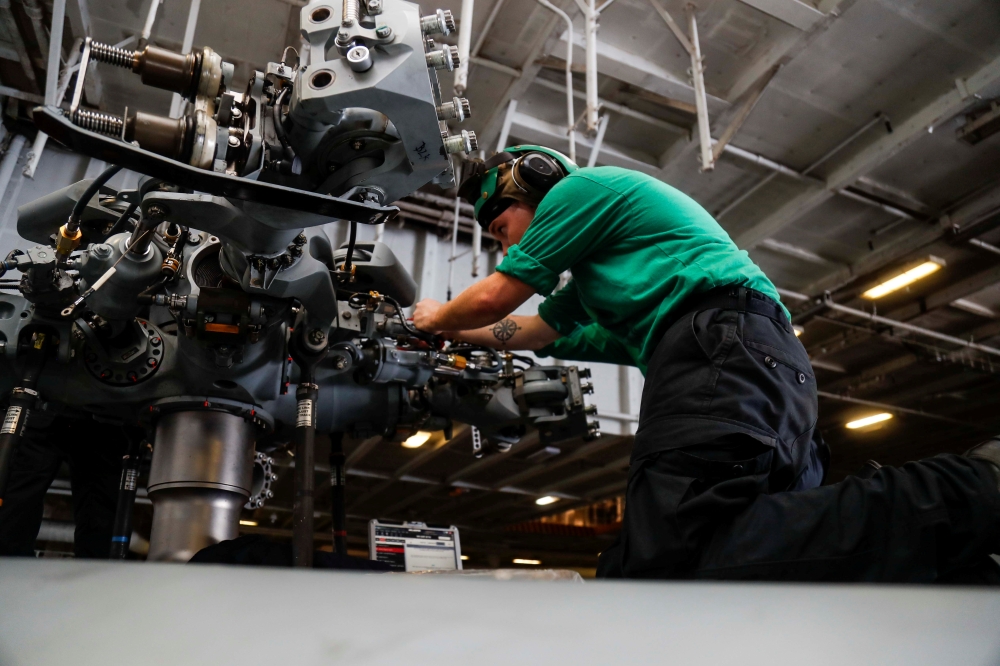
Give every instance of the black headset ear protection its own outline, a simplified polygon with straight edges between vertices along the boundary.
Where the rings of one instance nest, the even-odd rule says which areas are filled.
[[[535,196],[540,200],[562,179],[567,175],[566,171],[555,159],[541,152],[528,152],[516,158],[512,167],[512,175],[515,185],[527,194]]]

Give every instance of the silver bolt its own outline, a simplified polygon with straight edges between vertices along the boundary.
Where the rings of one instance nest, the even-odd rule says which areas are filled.
[[[230,136],[228,140],[228,142],[229,146],[234,147],[234,148],[239,146],[241,142],[239,138],[235,136]]]
[[[475,132],[463,130],[460,134],[453,135],[442,138],[446,154],[453,154],[462,152],[469,153],[473,152],[478,149],[478,142]]]
[[[423,17],[420,20],[422,31],[428,35],[438,34],[447,35],[456,30],[456,24],[452,12],[449,10],[438,9],[435,14]]]
[[[464,98],[454,97],[452,101],[448,102],[436,107],[437,115],[439,120],[456,120],[460,123],[471,116],[471,108],[468,100]]]
[[[431,51],[425,54],[427,65],[436,69],[445,69],[452,71],[459,65],[460,59],[457,47],[446,45],[440,50]]]

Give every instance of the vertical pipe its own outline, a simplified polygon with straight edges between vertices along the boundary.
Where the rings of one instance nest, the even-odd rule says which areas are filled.
[[[159,5],[162,0],[151,0],[150,8],[149,8],[144,26],[138,44],[138,50],[143,50],[148,43],[153,29]]]
[[[466,90],[470,58],[472,28],[473,22],[474,0],[461,0],[460,28],[458,38],[458,49],[460,61],[459,67],[455,71],[453,87],[456,95],[463,95]]]
[[[314,546],[315,436],[315,407],[318,394],[318,386],[310,382],[300,383],[296,391],[297,405],[297,418],[294,432],[295,468],[295,491],[293,505],[293,566],[298,567],[312,568]]]
[[[346,513],[345,492],[346,488],[345,465],[345,456],[343,450],[343,432],[334,432],[330,434],[331,445],[329,462],[332,503],[332,529],[334,552],[339,555],[347,556],[346,536]]]
[[[707,100],[703,74],[704,72],[694,5],[687,5],[690,38],[693,48],[691,55],[692,75],[695,91],[698,126],[701,154],[702,170],[706,171],[714,169],[714,163],[707,105]]]
[[[132,520],[141,462],[144,455],[148,448],[148,443],[138,441],[130,436],[128,450],[123,459],[122,472],[112,533],[110,551],[110,560],[125,560],[129,551],[132,528]]]
[[[191,52],[192,48],[199,15],[201,0],[191,0],[182,46],[181,53],[185,55]],[[177,93],[173,93],[169,115],[170,118],[179,118],[182,102],[181,96]]]
[[[606,114],[600,118],[597,134],[588,159],[587,167],[595,167],[603,142],[609,119],[609,116]]]
[[[375,230],[375,236],[374,240],[377,242],[383,242],[385,226],[385,222],[380,224],[376,225]]]
[[[47,64],[45,94],[45,103],[50,106],[56,104],[55,97],[58,86],[61,61],[63,31],[65,19],[66,0],[54,0],[53,4]]]
[[[452,291],[454,271],[454,266],[456,261],[457,247],[457,237],[459,226],[459,221],[461,198],[456,195],[455,199],[453,223],[451,242],[451,253],[449,259],[449,270],[447,286],[447,301],[450,301],[452,297]]]
[[[567,51],[565,59],[566,66],[565,71],[567,102],[567,120],[569,147],[569,159],[576,162],[575,132],[576,119],[574,109],[574,97],[572,71],[572,66],[574,42],[574,33],[572,21],[567,13],[557,7],[547,0],[538,0],[539,3],[559,15],[567,25]]]
[[[478,277],[480,268],[480,257],[482,249],[482,227],[477,223],[473,223],[472,246],[472,277]]]
[[[588,0],[586,19],[586,94],[587,98],[586,125],[588,132],[596,131],[599,122],[598,115],[597,42],[598,19],[599,15],[596,9],[595,0]]]
[[[517,100],[511,98],[507,110],[498,140],[496,151],[501,152],[506,148],[506,144],[516,111],[517,105]]]

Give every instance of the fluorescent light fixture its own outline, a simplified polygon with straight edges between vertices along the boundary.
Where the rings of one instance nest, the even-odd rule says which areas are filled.
[[[251,526],[255,527],[259,524],[255,521],[249,520],[241,520],[240,519],[239,524],[243,526]]]
[[[542,506],[548,505],[557,502],[560,498],[552,496],[544,496],[536,500],[536,504]]]
[[[931,258],[923,263],[896,276],[864,292],[862,296],[868,299],[877,299],[907,286],[939,270],[944,263],[941,259]]]
[[[541,560],[516,558],[511,561],[515,564],[532,565],[541,565]]]
[[[462,561],[466,561],[469,560],[469,556],[465,555],[461,555],[460,558]]]
[[[402,444],[403,447],[413,449],[418,448],[427,442],[431,438],[432,434],[431,432],[423,431],[419,431],[405,440]]]
[[[846,428],[851,429],[858,429],[878,423],[886,421],[894,417],[892,414],[883,412],[852,421],[846,424]]]
[[[797,325],[793,325],[793,330],[796,337],[800,337],[803,333],[805,329],[801,326]]]

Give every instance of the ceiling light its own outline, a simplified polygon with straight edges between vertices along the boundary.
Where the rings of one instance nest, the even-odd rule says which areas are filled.
[[[800,337],[803,333],[805,329],[801,326],[797,325],[793,325],[793,330],[796,337]]]
[[[852,421],[846,424],[846,428],[851,429],[858,429],[888,420],[894,417],[892,414],[883,412]]]
[[[462,561],[466,561],[469,560],[469,556],[465,555],[461,555],[460,558]]]
[[[511,561],[515,564],[532,565],[541,565],[541,560],[516,558]]]
[[[557,502],[560,498],[552,496],[544,496],[536,500],[536,504],[542,506],[548,505]]]
[[[868,299],[877,299],[904,287],[939,270],[944,263],[941,259],[931,258],[923,263],[896,276],[864,292],[862,296]]]
[[[259,524],[255,521],[249,520],[241,520],[240,519],[239,524],[243,526],[251,526],[255,527]]]
[[[418,448],[427,442],[433,434],[431,432],[423,431],[419,431],[412,435],[403,442],[402,446],[406,448]]]

